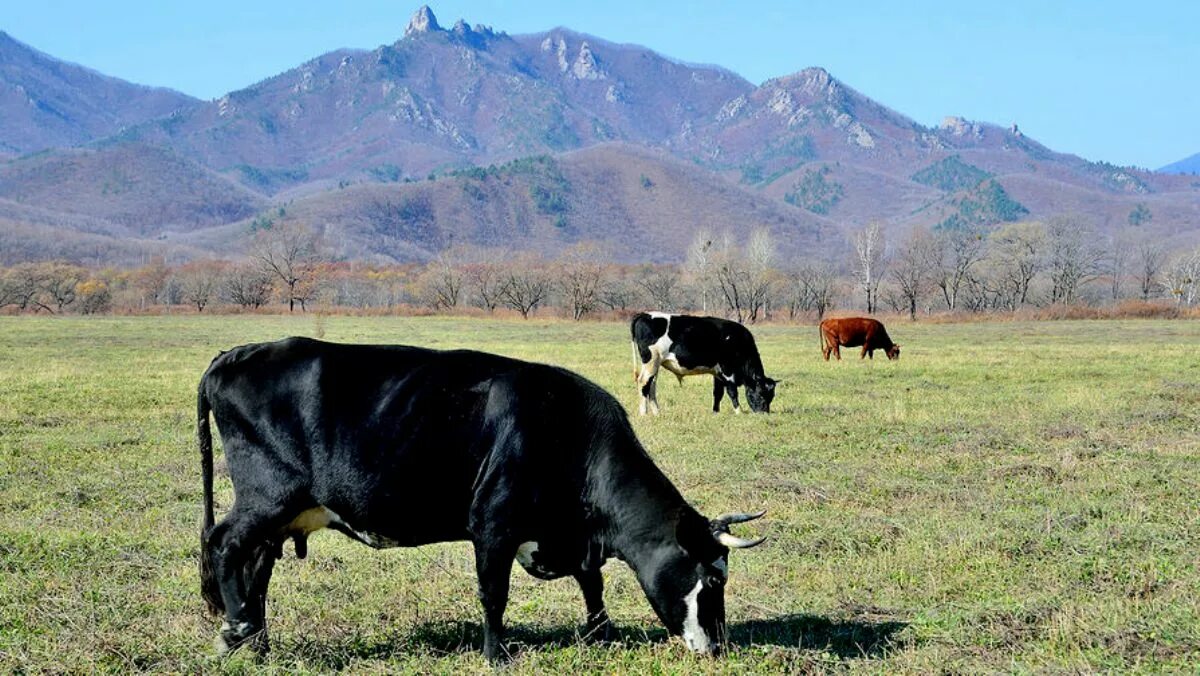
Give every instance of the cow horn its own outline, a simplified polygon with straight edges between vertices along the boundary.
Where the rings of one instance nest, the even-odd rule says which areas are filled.
[[[766,514],[765,509],[755,513],[732,513],[724,514],[712,520],[712,525],[715,531],[727,528],[729,525],[751,521],[760,518]]]
[[[767,537],[760,537],[748,540],[740,538],[726,532],[718,532],[715,537],[719,543],[731,549],[742,549],[754,547],[764,542]]]

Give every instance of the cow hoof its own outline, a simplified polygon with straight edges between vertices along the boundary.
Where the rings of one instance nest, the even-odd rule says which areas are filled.
[[[613,637],[613,630],[611,622],[606,618],[602,620],[590,622],[587,624],[583,638],[586,642],[593,643],[606,643],[612,641]]]
[[[257,654],[262,655],[269,651],[269,643],[265,629],[257,629],[247,622],[240,622],[233,626],[225,623],[214,641],[214,647],[218,655],[226,655],[243,647],[247,647]]]
[[[491,644],[485,643],[483,653],[488,662],[495,666],[502,666],[508,663],[512,660],[511,654],[501,644]]]

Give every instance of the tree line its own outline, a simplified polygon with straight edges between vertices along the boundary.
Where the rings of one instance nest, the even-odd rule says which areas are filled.
[[[616,265],[604,244],[583,241],[552,257],[457,245],[424,264],[378,265],[333,260],[317,232],[298,223],[265,224],[254,233],[245,256],[237,260],[206,260],[170,265],[158,258],[132,269],[89,268],[67,262],[22,263],[0,270],[0,311],[50,314],[160,311],[178,307],[210,313],[214,308],[303,312],[319,307],[388,312],[419,311],[455,312],[473,308],[488,313],[506,309],[527,318],[538,313],[557,313],[577,320],[601,312],[627,312],[646,308],[723,315],[748,324],[772,318],[822,317],[831,310],[905,313],[913,319],[940,312],[965,313],[1012,312],[1026,307],[1102,305],[1133,299],[1191,307],[1200,302],[1200,249],[1172,252],[1131,232],[1104,239],[1095,237],[1078,218],[1058,217],[1047,220],[1010,223],[993,228],[913,229],[889,240],[880,224],[871,224],[851,233],[844,257],[783,259],[767,229],[756,230],[743,242],[728,233],[697,232],[680,264]]]

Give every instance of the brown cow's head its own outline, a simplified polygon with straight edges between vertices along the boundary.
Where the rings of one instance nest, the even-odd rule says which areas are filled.
[[[889,360],[898,360],[900,357],[900,344],[893,344],[887,351],[887,356]]]

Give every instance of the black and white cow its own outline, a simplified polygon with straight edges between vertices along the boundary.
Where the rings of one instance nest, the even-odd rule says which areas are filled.
[[[490,660],[504,659],[503,621],[514,557],[531,574],[544,580],[573,575],[584,593],[589,636],[607,631],[600,567],[612,556],[628,562],[661,622],[696,652],[717,653],[723,637],[725,585],[729,550],[759,544],[730,535],[729,525],[759,517],[762,513],[728,515],[709,521],[688,504],[640,445],[620,405],[600,387],[566,370],[472,351],[438,351],[402,346],[343,345],[292,337],[284,341],[243,346],[215,358],[198,387],[198,435],[204,487],[204,524],[200,562],[202,594],[212,611],[226,616],[217,644],[223,651],[244,644],[266,651],[266,597],[273,566],[288,538],[303,559],[310,532],[330,527],[371,547],[408,547],[465,539],[473,542],[485,627],[484,653]],[[215,524],[210,413],[218,426],[235,495],[230,512]]]
[[[659,412],[656,394],[659,368],[664,368],[676,375],[681,383],[683,376],[709,374],[713,375],[713,411],[718,413],[722,396],[727,393],[736,412],[740,412],[737,388],[744,385],[748,404],[753,412],[769,412],[777,381],[765,375],[753,336],[747,328],[738,323],[714,317],[700,317],[652,312],[637,314],[631,323],[635,376],[641,396],[640,413]]]

